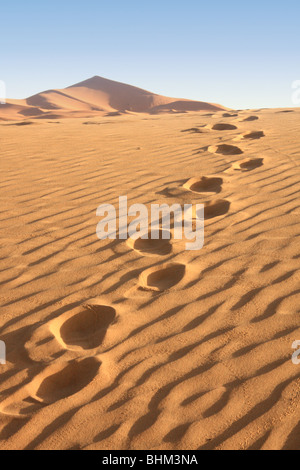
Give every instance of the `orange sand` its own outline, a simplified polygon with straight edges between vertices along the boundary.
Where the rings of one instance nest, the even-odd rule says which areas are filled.
[[[7,344],[7,366],[0,366],[0,449],[299,449],[300,389],[300,367],[292,364],[292,343],[300,337],[299,318],[300,216],[299,129],[300,110],[284,114],[278,110],[243,111],[224,118],[223,112],[151,115],[142,113],[118,116],[64,119],[76,104],[75,114],[92,114],[86,103],[87,93],[79,86],[67,90],[66,95],[51,91],[10,107],[16,120],[18,111],[28,111],[59,103],[60,109],[56,120],[29,119],[32,125],[18,126],[16,122],[3,122],[0,126],[1,152],[1,246],[0,250],[1,322],[0,338]],[[205,247],[199,252],[185,252],[183,243],[175,240],[158,242],[99,241],[96,236],[96,208],[103,203],[117,204],[120,195],[128,195],[130,203],[206,203]],[[89,89],[91,100],[107,112],[125,107],[124,102],[112,103],[107,94]],[[154,108],[170,106],[164,99],[147,96],[136,104],[141,109],[145,98]],[[84,100],[80,112],[76,102]],[[51,116],[57,112],[49,108]]]

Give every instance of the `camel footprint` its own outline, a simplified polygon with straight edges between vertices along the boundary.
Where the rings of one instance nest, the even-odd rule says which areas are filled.
[[[258,118],[260,117],[253,115],[251,116],[249,116],[244,118],[239,121],[241,122],[252,122],[260,119]]]
[[[262,138],[265,137],[265,133],[262,131],[254,131],[252,132],[248,132],[239,136],[235,139],[236,141],[245,140],[257,140]]]
[[[231,205],[230,201],[222,199],[217,199],[219,200],[213,200],[205,203],[204,206],[204,214],[205,220],[207,220],[227,214],[229,212]]]
[[[238,127],[232,124],[222,123],[218,123],[211,125],[207,126],[209,129],[219,131],[236,130],[238,129]]]
[[[172,251],[172,244],[171,242],[172,238],[172,234],[167,230],[159,230],[159,239],[154,239],[150,237],[152,237],[151,230],[148,234],[148,239],[143,239],[142,235],[136,239],[128,238],[127,244],[130,248],[139,253],[145,256],[165,256],[169,255]]]
[[[52,325],[51,330],[58,340],[66,349],[75,351],[82,350],[93,350],[99,348],[103,343],[107,335],[108,329],[116,321],[116,312],[114,308],[104,305],[84,305],[78,313],[57,319]]]
[[[239,161],[233,164],[232,168],[235,170],[244,171],[250,171],[262,166],[263,166],[264,159],[262,158],[250,158]]]
[[[222,178],[212,177],[208,177],[202,176],[204,177],[196,178],[192,178],[186,182],[183,186],[183,188],[192,192],[200,194],[203,193],[220,193],[222,189],[223,180]]]
[[[231,202],[229,200],[221,199],[217,199],[213,200],[204,202],[204,216],[205,220],[208,220],[225,215],[229,212],[231,206]],[[192,219],[195,220],[201,218],[202,213],[199,213],[198,215],[196,206],[195,206],[191,209],[192,215]],[[188,214],[190,217],[190,212]]]
[[[183,279],[185,275],[186,271],[186,266],[182,264],[176,263],[169,263],[157,267],[153,267],[148,269],[141,274],[139,279],[139,283],[140,289],[148,291],[152,291],[160,293],[170,289],[180,283]]]
[[[214,146],[209,146],[207,150],[211,153],[225,155],[229,155],[227,156],[234,155],[238,155],[243,154],[243,152],[239,147],[231,145],[225,144],[222,144]]]
[[[219,117],[228,118],[233,118],[238,117],[238,113],[232,113],[228,112],[222,113],[219,112],[216,114],[211,115],[212,118],[221,118]]]
[[[58,401],[74,395],[80,392],[92,383],[98,376],[101,365],[101,361],[94,357],[74,360],[67,362],[53,364],[47,367],[41,372],[29,383],[3,401],[0,408],[1,413],[22,418],[24,418],[38,410],[41,405],[49,405]]]
[[[106,305],[86,305],[77,307],[71,308],[70,310],[38,328],[33,333],[31,337],[24,346],[30,358],[36,362],[51,362],[59,358],[61,361],[64,355],[64,360],[70,359],[75,352],[90,351],[100,352],[104,348],[105,342],[109,339],[111,331],[110,328],[116,320],[117,315],[115,309]]]
[[[90,384],[97,375],[101,366],[101,362],[96,358],[88,358],[81,360],[75,360],[65,364],[61,364],[53,366],[49,366],[44,372],[34,379],[28,388],[32,397],[44,404],[49,404],[76,394]]]

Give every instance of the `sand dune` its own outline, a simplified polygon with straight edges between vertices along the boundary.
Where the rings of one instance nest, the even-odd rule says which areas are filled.
[[[1,243],[0,252],[1,326],[0,339],[7,345],[7,365],[0,365],[0,449],[146,449],[152,450],[219,449],[299,449],[299,393],[300,367],[291,363],[293,341],[300,340],[299,315],[300,224],[299,121],[300,111],[273,110],[229,112],[214,110],[210,113],[156,114],[161,111],[178,109],[182,105],[162,97],[96,78],[65,90],[46,92],[21,103],[13,102],[0,111],[3,118],[28,119],[26,126],[4,121],[0,125],[1,153]],[[186,251],[183,240],[164,240],[162,231],[159,240],[98,240],[95,233],[97,224],[96,209],[102,203],[118,204],[119,195],[128,195],[129,203],[203,203],[205,207],[205,245],[201,251]],[[95,115],[117,111],[127,113],[114,119]],[[40,120],[53,115],[80,117],[75,119]],[[180,101],[190,107],[202,105]]]
[[[6,105],[0,107],[0,119],[13,120],[19,120],[34,117],[42,119],[53,119],[71,117],[84,117],[130,113],[145,113],[156,114],[176,112],[203,111],[218,111],[226,108],[218,105],[202,102],[164,97],[135,87],[96,76],[92,78],[62,90],[49,90],[30,97],[25,100],[8,100]]]

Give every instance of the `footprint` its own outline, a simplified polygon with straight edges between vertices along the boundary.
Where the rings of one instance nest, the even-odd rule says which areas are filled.
[[[238,147],[230,145],[225,144],[221,144],[221,145],[214,146],[210,146],[208,149],[209,152],[212,153],[226,155],[238,155],[243,154],[243,151]]]
[[[255,132],[250,132],[237,137],[235,140],[257,140],[261,138],[265,137],[265,135],[263,131],[253,131]]]
[[[218,193],[222,191],[223,178],[205,177],[204,176],[200,178],[193,178],[187,181],[182,187],[192,192],[199,193]]]
[[[259,120],[259,117],[254,115],[252,116],[250,116],[240,120],[240,122],[250,122],[254,121]]]
[[[236,113],[223,113],[222,117],[227,118],[236,117],[239,115]]]
[[[204,205],[204,215],[206,220],[209,219],[227,214],[229,212],[231,204],[229,200],[218,199],[220,200],[215,200],[208,202],[207,201]]]
[[[52,328],[52,332],[57,335],[57,339],[61,341],[68,350],[90,350],[100,347],[106,336],[108,328],[116,320],[116,312],[114,308],[103,305],[85,305],[80,312],[70,317],[61,324],[57,324]]]
[[[59,364],[48,367],[45,371],[35,378],[27,388],[31,396],[36,400],[45,404],[50,404],[62,399],[69,397],[79,392],[92,382],[97,375],[100,369],[101,363],[98,359],[93,357],[80,360],[75,360],[63,365]]]
[[[250,171],[262,166],[263,166],[263,163],[264,159],[262,158],[253,159],[249,158],[250,159],[245,159],[241,161],[234,163],[232,167],[235,170],[246,171]]]
[[[166,230],[159,230],[159,239],[155,240],[151,238],[151,231],[148,235],[148,240],[146,239],[139,238],[135,240],[131,238],[127,241],[127,245],[132,249],[144,255],[149,256],[164,256],[169,255],[172,251],[172,246],[171,242],[172,236],[170,232]]]
[[[162,292],[170,289],[176,285],[184,278],[186,270],[186,266],[182,264],[174,263],[170,263],[157,267],[151,268],[143,272],[140,276],[139,280],[140,288],[144,290],[148,290],[158,292]]]
[[[218,123],[213,125],[207,126],[212,130],[223,131],[230,130],[234,130],[238,129],[237,126],[230,124],[220,123]]]

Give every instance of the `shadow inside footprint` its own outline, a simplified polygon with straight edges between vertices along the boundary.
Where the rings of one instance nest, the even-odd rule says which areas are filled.
[[[101,363],[95,358],[88,358],[80,361],[73,361],[63,366],[49,367],[39,378],[38,376],[31,386],[37,390],[31,395],[39,401],[46,404],[50,404],[67,397],[74,395],[87,386],[95,377],[100,369]]]
[[[166,256],[172,252],[172,246],[171,242],[172,236],[170,232],[166,230],[159,230],[159,239],[156,240],[151,238],[151,232],[148,233],[148,239],[139,238],[135,240],[130,238],[127,242],[128,246],[134,250],[142,254],[150,256],[160,255],[161,256]]]
[[[204,177],[198,178],[193,178],[187,181],[183,186],[183,188],[196,193],[217,193],[221,192],[222,188],[223,180],[222,178],[206,177],[202,176]]]
[[[247,133],[242,136],[241,135],[241,139],[244,139],[257,140],[261,138],[265,137],[265,135],[263,131],[254,131],[256,132],[251,132]]]
[[[90,350],[99,347],[102,343],[106,335],[108,328],[115,319],[116,317],[116,312],[114,308],[102,305],[99,306],[95,305],[86,305],[82,311],[64,322],[60,329],[60,336],[68,348]]]
[[[243,154],[243,151],[238,147],[232,145],[222,144],[220,145],[214,146],[210,146],[208,149],[209,152],[212,153],[224,155],[236,155]]]
[[[180,264],[176,263],[171,263],[158,267],[150,268],[142,273],[139,280],[141,289],[150,290],[157,292],[162,292],[171,288],[179,283],[183,278],[185,274],[186,269],[185,265]]]
[[[234,165],[233,163],[233,169],[235,170],[246,171],[250,171],[262,166],[263,166],[263,163],[264,159],[262,158],[253,159],[249,158],[251,159],[246,159],[235,163]]]
[[[218,123],[211,126],[212,131],[213,130],[222,131],[230,130],[234,130],[238,129],[237,126],[230,124],[220,123]]]
[[[218,200],[212,201],[205,203],[204,212],[205,219],[210,219],[227,214],[229,212],[231,204],[228,200],[223,200],[222,199]]]
[[[250,122],[254,121],[259,120],[259,117],[254,115],[252,116],[247,117],[243,119],[242,118],[240,122]]]
[[[224,113],[222,116],[225,118],[237,117],[239,115],[236,113]]]

